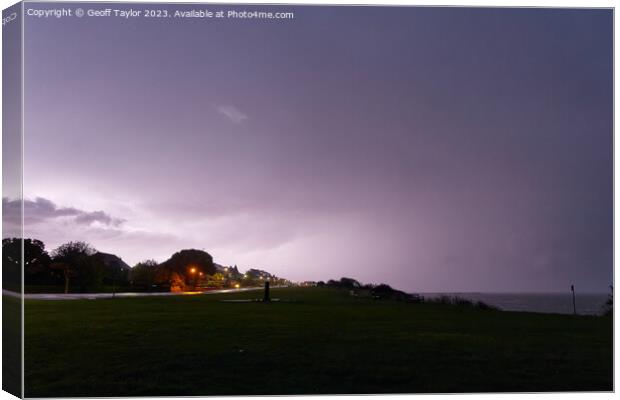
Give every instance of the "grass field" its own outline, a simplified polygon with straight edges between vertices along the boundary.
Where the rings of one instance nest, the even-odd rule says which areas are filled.
[[[333,289],[308,288],[304,289],[274,289],[272,296],[299,301],[287,303],[224,303],[220,299],[259,297],[259,292],[218,295],[67,301],[26,301],[25,372],[26,397],[66,396],[273,394],[529,391],[612,391],[612,318],[489,311],[453,306],[393,302],[351,297],[347,292]]]

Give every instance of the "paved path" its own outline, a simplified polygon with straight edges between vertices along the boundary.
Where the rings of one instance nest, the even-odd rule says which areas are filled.
[[[203,295],[241,292],[263,290],[263,287],[253,287],[249,288],[229,289],[189,292],[124,292],[112,294],[113,293],[72,293],[66,294],[62,293],[52,294],[39,293],[35,294],[24,294],[25,299],[42,300],[68,300],[91,299],[91,300],[116,297],[121,298],[143,297],[154,296],[170,296],[193,295]],[[2,294],[13,297],[20,298],[21,294],[16,292],[5,290],[3,289]]]

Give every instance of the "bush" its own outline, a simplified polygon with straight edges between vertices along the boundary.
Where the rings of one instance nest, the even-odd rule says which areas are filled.
[[[500,308],[480,301],[474,302],[470,300],[457,296],[440,295],[442,296],[427,299],[425,302],[431,304],[451,305],[453,306],[470,307],[477,308],[483,310],[493,310],[497,311],[501,310]]]
[[[359,288],[361,287],[360,283],[356,280],[352,278],[342,277],[340,280],[340,286],[345,288],[352,289]]]
[[[381,295],[382,294],[392,294],[396,292],[398,292],[397,291],[386,284],[380,284],[371,289],[371,290],[373,294]]]
[[[502,310],[499,307],[488,304],[481,301],[477,301],[474,306],[482,310],[489,310],[498,311]]]
[[[412,303],[419,303],[424,301],[423,297],[417,294],[412,294],[406,293],[402,291],[394,289],[390,286],[386,284],[380,284],[373,287],[370,292],[373,298],[378,299],[387,299],[400,301],[404,301]]]

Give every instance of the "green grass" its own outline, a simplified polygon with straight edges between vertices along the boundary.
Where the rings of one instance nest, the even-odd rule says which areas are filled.
[[[391,302],[349,297],[346,291],[309,288],[305,289],[274,289],[271,296],[299,300],[294,303],[222,303],[218,299],[258,297],[258,292],[217,295],[71,301],[26,301],[25,383],[27,397],[69,396],[274,394],[526,391],[612,391],[612,318],[487,311],[453,306]]]

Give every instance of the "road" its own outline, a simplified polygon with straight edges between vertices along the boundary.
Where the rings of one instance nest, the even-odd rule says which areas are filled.
[[[152,296],[172,296],[203,295],[229,293],[263,290],[263,287],[249,287],[251,288],[228,289],[188,292],[124,292],[112,294],[113,293],[71,293],[67,294],[61,293],[50,294],[46,293],[28,294],[23,295],[25,299],[42,300],[73,300],[88,299],[92,300],[110,298],[114,297],[119,298],[145,297]],[[15,292],[6,290],[2,290],[3,295],[19,298],[22,294]]]

